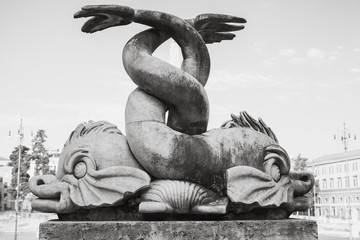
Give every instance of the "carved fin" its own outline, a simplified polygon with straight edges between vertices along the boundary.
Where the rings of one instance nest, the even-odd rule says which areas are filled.
[[[268,136],[272,139],[278,144],[278,140],[276,136],[269,126],[267,126],[264,121],[260,118],[256,120],[249,115],[246,111],[240,112],[240,115],[238,116],[234,114],[230,114],[232,119],[227,121],[221,125],[221,128],[227,128],[240,127],[249,128],[262,133]]]

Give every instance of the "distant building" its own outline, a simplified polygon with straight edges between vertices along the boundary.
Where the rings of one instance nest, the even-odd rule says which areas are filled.
[[[319,184],[319,192],[317,193],[316,206],[316,215],[319,216],[333,217],[346,219],[351,218],[360,220],[360,184],[359,180],[360,176],[360,150],[355,150],[341,153],[323,156],[307,162],[309,168],[308,170],[314,173],[315,177]]]
[[[12,166],[10,166],[11,162],[10,160],[0,156],[0,211],[11,209],[11,195],[7,193],[8,189],[9,184],[10,186],[12,175]]]
[[[0,177],[2,177],[3,181],[3,183],[6,183],[10,185],[12,177],[12,170],[11,161],[8,159],[3,158],[1,159],[0,160]]]
[[[57,150],[49,150],[49,170],[55,172],[56,174],[57,169],[60,156],[61,152],[60,153],[59,149],[55,149]]]
[[[9,162],[10,163],[12,162],[8,159],[0,156],[0,167],[5,166],[9,166]]]
[[[6,210],[7,200],[7,185],[3,183],[3,179],[0,175],[0,211],[2,211]]]
[[[12,198],[10,193],[8,193],[9,187],[9,182],[5,181],[3,177],[0,176],[0,211],[11,210],[9,209],[14,209],[14,202]],[[11,175],[11,167],[7,167],[5,168],[10,168],[10,177]]]

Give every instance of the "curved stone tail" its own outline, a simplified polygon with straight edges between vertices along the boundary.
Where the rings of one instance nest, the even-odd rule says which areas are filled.
[[[205,43],[195,29],[187,22],[179,18],[169,14],[157,12],[137,10],[134,16],[133,21],[157,28],[145,31],[140,33],[135,36],[125,45],[123,53],[123,62],[125,69],[130,77],[139,88],[149,94],[156,97],[166,104],[169,111],[169,116],[167,121],[167,125],[174,130],[191,135],[204,133],[207,129],[209,110],[209,105],[207,95],[204,89],[209,74],[210,64],[209,55]],[[183,59],[182,70],[151,55],[157,47],[163,43],[170,36],[177,42],[181,48],[184,60]],[[126,121],[132,121],[131,117]],[[153,121],[150,117],[148,120]]]

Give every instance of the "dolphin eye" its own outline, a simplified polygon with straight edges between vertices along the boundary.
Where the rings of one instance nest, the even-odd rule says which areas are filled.
[[[281,175],[279,167],[275,164],[274,163],[271,167],[270,172],[270,174],[274,181],[278,182],[280,179]]]
[[[76,164],[74,167],[74,173],[75,177],[79,179],[85,176],[85,175],[87,171],[87,167],[85,162],[81,161],[77,163]]]

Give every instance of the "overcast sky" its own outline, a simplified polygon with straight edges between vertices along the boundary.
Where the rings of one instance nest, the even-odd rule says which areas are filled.
[[[246,18],[248,22],[244,30],[239,32],[234,40],[208,46],[212,63],[210,77],[206,88],[210,103],[210,120],[209,129],[218,127],[234,113],[245,110],[255,118],[260,117],[273,129],[281,144],[293,158],[300,154],[311,159],[324,155],[343,151],[341,142],[333,140],[333,134],[340,134],[344,121],[352,132],[358,133],[358,140],[350,143],[350,149],[360,149],[360,1],[352,0],[341,1],[331,0],[297,1],[288,0],[270,1],[237,0],[231,1],[186,0],[178,1],[155,0],[109,1],[98,0],[86,1],[23,0],[19,1],[0,1],[0,81],[1,85],[0,104],[0,156],[8,157],[18,142],[16,136],[8,139],[8,131],[17,132],[21,116],[24,122],[25,138],[24,144],[30,147],[30,133],[44,128],[48,136],[46,144],[48,148],[61,149],[69,134],[79,123],[90,120],[106,120],[116,124],[125,135],[124,109],[128,95],[135,87],[123,69],[121,55],[123,46],[134,35],[147,27],[136,24],[114,28],[92,34],[82,33],[80,29],[86,19],[73,19],[72,15],[84,5],[115,3],[137,8],[162,11],[184,18],[192,18],[201,13],[223,13]],[[169,60],[170,44],[164,44],[155,55],[165,60]]]

